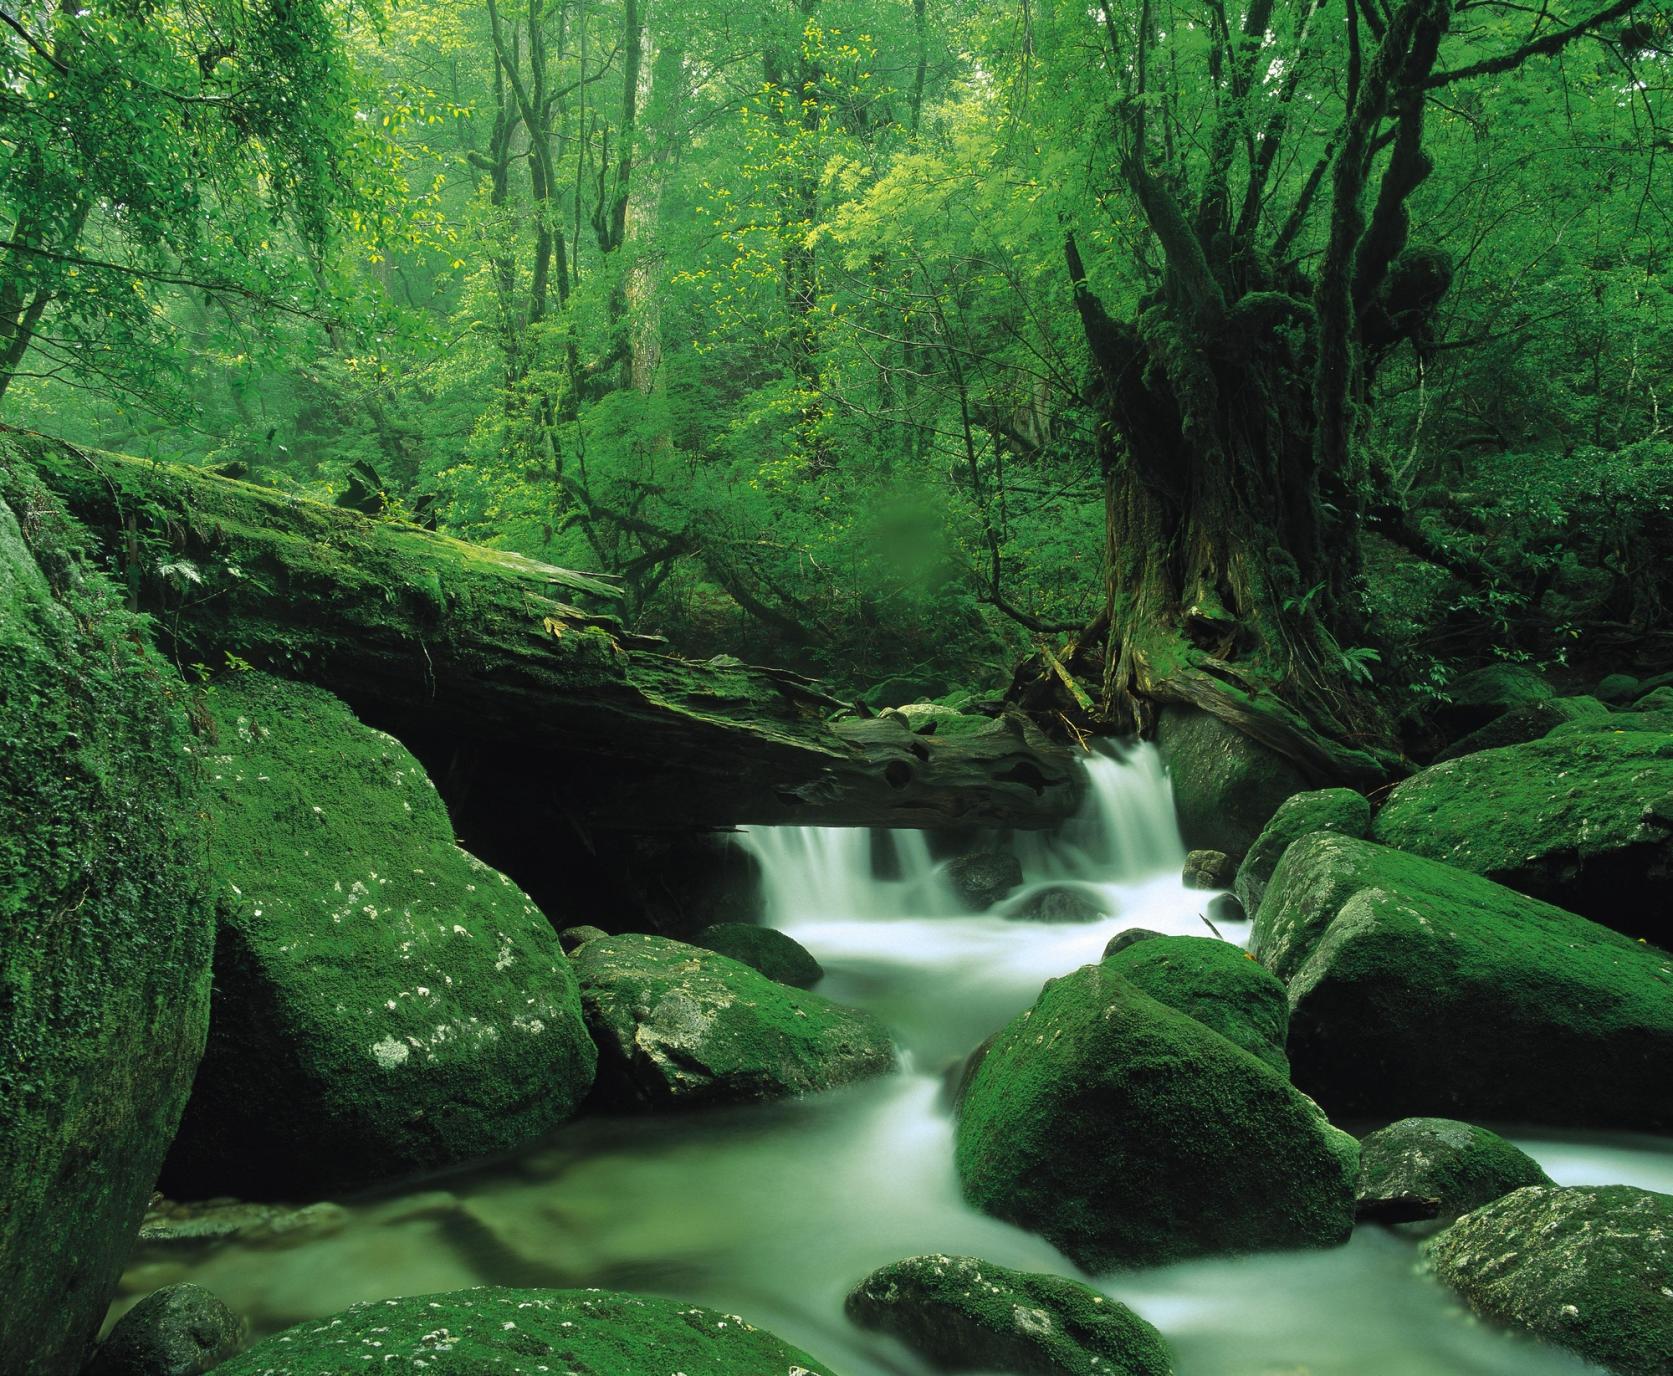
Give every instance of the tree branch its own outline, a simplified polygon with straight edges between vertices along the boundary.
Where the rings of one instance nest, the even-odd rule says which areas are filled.
[[[1424,89],[1434,90],[1459,81],[1514,70],[1532,57],[1553,55],[1574,40],[1584,36],[1609,21],[1622,17],[1638,7],[1642,0],[1617,0],[1612,4],[1589,18],[1531,41],[1507,53],[1459,68],[1431,74],[1424,83]]]

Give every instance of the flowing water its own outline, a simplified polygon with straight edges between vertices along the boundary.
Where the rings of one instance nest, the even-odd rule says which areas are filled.
[[[126,1275],[118,1310],[157,1286],[187,1279],[206,1285],[250,1318],[258,1335],[368,1299],[485,1284],[640,1289],[734,1311],[814,1353],[842,1376],[920,1376],[924,1369],[897,1343],[852,1329],[841,1316],[844,1293],[873,1267],[927,1251],[973,1254],[1014,1267],[1079,1274],[1045,1241],[970,1210],[958,1196],[945,1087],[948,1074],[974,1046],[1035,998],[1043,981],[1097,958],[1111,935],[1128,926],[1203,935],[1203,898],[1178,883],[1183,855],[1166,778],[1152,749],[1092,757],[1087,808],[1054,837],[1019,839],[1028,884],[1004,908],[1016,912],[1042,887],[1077,885],[1108,915],[1097,922],[1057,925],[962,914],[922,834],[810,828],[752,828],[739,838],[762,862],[769,922],[796,935],[828,969],[819,993],[876,1011],[893,1029],[904,1056],[894,1076],[791,1103],[636,1118],[584,1118],[516,1157],[379,1197],[350,1200],[280,1237],[143,1244]],[[1588,1370],[1577,1360],[1473,1321],[1419,1269],[1415,1241],[1397,1232],[1367,1226],[1344,1249],[1196,1262],[1094,1280],[1163,1329],[1181,1376],[1573,1376]],[[1673,1142],[1646,1137],[1516,1134],[1560,1184],[1626,1182],[1673,1193]],[[1222,936],[1243,941],[1248,929],[1220,924]]]

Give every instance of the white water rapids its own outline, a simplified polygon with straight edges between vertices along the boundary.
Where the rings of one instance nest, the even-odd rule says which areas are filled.
[[[520,1156],[380,1198],[349,1201],[336,1224],[267,1240],[142,1247],[123,1282],[126,1303],[163,1284],[193,1279],[250,1317],[257,1335],[367,1299],[484,1284],[605,1287],[656,1292],[734,1312],[805,1348],[843,1376],[921,1376],[925,1369],[897,1342],[853,1329],[841,1314],[845,1292],[876,1265],[928,1251],[974,1254],[1013,1267],[1079,1274],[1045,1241],[970,1210],[959,1197],[944,1082],[948,1069],[1036,996],[1044,980],[1096,959],[1111,936],[1127,926],[1205,936],[1204,898],[1179,884],[1182,853],[1167,780],[1152,749],[1091,758],[1087,809],[1055,837],[1019,839],[1028,886],[1004,906],[1017,908],[1040,886],[1079,885],[1110,915],[1096,922],[1054,925],[962,914],[922,834],[756,827],[740,838],[762,863],[769,923],[794,934],[828,969],[818,993],[875,1010],[892,1028],[904,1055],[898,1074],[799,1102],[651,1117],[580,1119]],[[1449,1295],[1421,1273],[1411,1239],[1367,1226],[1342,1249],[1197,1262],[1095,1280],[1163,1330],[1181,1376],[1580,1376],[1580,1361],[1469,1319]],[[1561,1184],[1622,1182],[1673,1192],[1673,1143],[1650,1137],[1514,1134]],[[1220,926],[1223,936],[1242,941],[1247,928]]]

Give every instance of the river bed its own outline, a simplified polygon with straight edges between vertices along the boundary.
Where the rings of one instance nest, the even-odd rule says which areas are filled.
[[[1112,935],[1130,926],[1207,936],[1203,895],[1179,884],[1182,853],[1165,776],[1151,749],[1093,760],[1088,809],[1056,837],[1019,842],[1029,884],[1007,907],[1022,907],[1041,885],[1077,884],[1110,915],[1097,922],[1056,925],[961,914],[923,836],[792,828],[753,829],[740,838],[762,861],[769,922],[792,933],[827,966],[818,993],[876,1011],[893,1029],[903,1057],[895,1075],[802,1101],[662,1116],[583,1118],[518,1156],[376,1196],[345,1201],[314,1223],[276,1237],[142,1243],[112,1315],[158,1286],[188,1279],[207,1286],[248,1318],[257,1337],[361,1300],[486,1284],[633,1289],[659,1293],[736,1313],[811,1351],[841,1376],[921,1376],[925,1369],[899,1343],[854,1329],[841,1315],[845,1292],[873,1267],[919,1252],[967,1253],[1018,1268],[1081,1274],[1045,1241],[966,1207],[955,1180],[947,1081],[968,1051],[1035,998],[1043,981],[1097,958]],[[1475,1321],[1420,1270],[1416,1241],[1402,1232],[1366,1226],[1340,1250],[1197,1261],[1094,1280],[1163,1330],[1181,1376],[1558,1376],[1589,1371],[1579,1360]],[[1544,1134],[1504,1129],[1561,1183],[1628,1183],[1673,1193],[1673,1141],[1626,1135]],[[1221,936],[1244,941],[1246,924],[1219,924]]]

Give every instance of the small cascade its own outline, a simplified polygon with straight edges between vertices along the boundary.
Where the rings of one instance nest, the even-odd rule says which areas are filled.
[[[1029,879],[1128,883],[1182,867],[1185,853],[1176,818],[1171,781],[1154,746],[1145,742],[1123,743],[1105,739],[1097,741],[1084,760],[1088,792],[1079,812],[1054,833],[1020,835],[1017,848]]]
[[[931,854],[927,838],[923,832],[904,830],[874,832],[865,828],[761,826],[741,829],[740,843],[760,862],[766,911],[771,924],[790,928],[818,918],[879,919],[954,912],[957,908]]]

